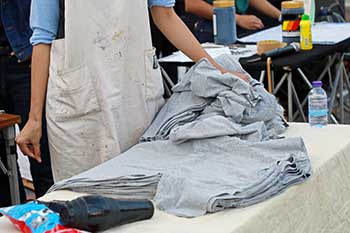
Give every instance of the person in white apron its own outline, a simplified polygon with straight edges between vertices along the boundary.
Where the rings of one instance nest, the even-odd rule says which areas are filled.
[[[137,143],[139,138],[149,125],[164,102],[162,79],[151,42],[147,4],[147,0],[73,0],[65,1],[65,39],[55,41],[59,18],[59,1],[32,0],[32,10],[31,23],[33,30],[32,42],[34,46],[32,61],[32,96],[30,120],[16,140],[23,153],[40,161],[39,141],[41,125],[40,121],[46,93],[46,116],[48,123],[48,131],[54,178],[56,182],[80,173],[112,158],[128,149]],[[213,65],[225,72],[202,48],[191,33],[173,11],[174,0],[149,0],[148,4],[156,24],[171,42],[195,61],[205,57],[209,59]],[[243,77],[242,73],[237,75]]]

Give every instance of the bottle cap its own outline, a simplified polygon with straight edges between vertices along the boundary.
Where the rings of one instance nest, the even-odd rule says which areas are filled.
[[[308,14],[303,14],[302,16],[302,20],[310,20],[310,18]]]
[[[313,81],[312,84],[313,87],[322,87],[322,81]]]
[[[281,3],[282,7],[282,9],[292,9],[303,8],[304,6],[304,5],[303,1],[285,1]]]
[[[233,0],[217,0],[213,2],[213,6],[219,8],[234,7],[235,5],[235,1]]]

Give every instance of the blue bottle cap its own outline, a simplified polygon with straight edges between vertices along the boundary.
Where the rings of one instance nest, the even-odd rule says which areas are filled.
[[[313,87],[322,87],[322,81],[313,81],[312,84]]]

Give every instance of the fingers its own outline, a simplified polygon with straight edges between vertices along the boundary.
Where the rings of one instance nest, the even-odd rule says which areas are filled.
[[[242,79],[248,83],[249,83],[249,79],[247,75],[244,75],[243,78],[240,79]]]
[[[37,145],[33,145],[34,152],[35,158],[40,164],[42,162],[41,157],[40,144],[35,144]]]
[[[260,29],[264,28],[264,25],[262,21],[258,18],[254,16],[252,20],[251,25],[253,29]]]
[[[264,27],[264,25],[262,21],[258,18],[257,18],[255,22],[255,23],[258,28],[259,29],[265,28]]]
[[[238,77],[244,81],[248,83],[249,83],[249,79],[247,75],[243,74],[240,74]]]
[[[256,30],[264,28],[264,25],[262,21],[257,17],[253,15],[246,15],[242,17],[243,21],[241,21],[241,26],[247,29],[252,30]]]
[[[232,72],[228,72],[235,76],[248,83],[249,83],[249,77],[244,73],[235,72],[231,71]]]
[[[41,163],[40,138],[41,140],[41,123],[35,122],[29,120],[23,129],[18,136],[17,135],[16,141],[19,146],[19,147],[23,153],[24,154]]]
[[[23,154],[33,159],[34,159],[40,163],[42,162],[41,157],[40,144],[36,144],[34,145],[31,143],[27,141],[22,140],[21,137],[17,137],[19,138],[16,138],[16,142]]]
[[[23,143],[20,142],[16,140],[19,147],[23,154],[32,158],[35,159],[35,155],[34,152],[29,144]]]

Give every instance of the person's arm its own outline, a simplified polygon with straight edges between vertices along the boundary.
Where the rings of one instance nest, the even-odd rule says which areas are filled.
[[[215,67],[223,73],[228,72],[215,62],[215,61],[203,48],[191,32],[177,15],[173,9],[173,8],[162,7],[158,6],[155,6],[151,8],[152,17],[156,25],[160,30],[169,40],[175,47],[183,52],[195,62],[203,58],[207,58],[211,63]],[[234,72],[230,72],[235,75],[245,80],[247,79],[246,75],[240,73]]]
[[[185,3],[185,11],[205,19],[212,20],[213,16],[214,9],[212,5],[203,0],[185,0],[184,5]],[[251,30],[254,30],[263,28],[264,26],[261,20],[255,16],[253,15],[244,15],[236,14],[236,22],[240,27]]]
[[[250,5],[257,10],[265,14],[266,15],[270,16],[272,18],[278,19],[281,13],[280,10],[279,10],[269,2],[266,0],[250,0]]]
[[[30,112],[28,121],[23,129],[17,137],[16,141],[20,148],[23,153],[24,154],[40,162],[41,162],[40,142],[42,134],[42,124],[43,112],[45,101],[46,92],[48,79],[49,75],[49,66],[51,45],[40,44],[33,47],[32,61],[31,90],[31,105]]]
[[[187,12],[195,15],[212,21],[214,9],[213,11],[213,6],[205,1],[201,0],[186,0],[184,1],[185,11]]]
[[[24,154],[35,159],[41,163],[40,143],[42,132],[42,126],[43,112],[45,101],[48,78],[49,78],[49,69],[51,45],[52,42],[56,37],[59,19],[59,5],[58,1],[36,0],[32,0],[31,19],[31,26],[33,30],[31,41],[33,45],[31,84],[31,104],[29,117],[28,121],[23,129],[17,137],[16,141],[23,153]]]

